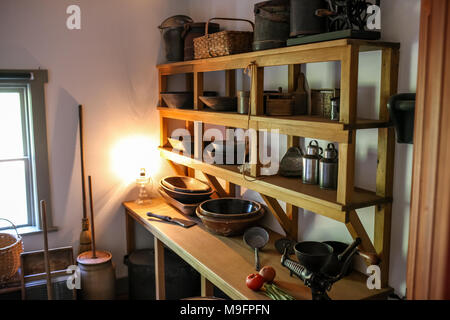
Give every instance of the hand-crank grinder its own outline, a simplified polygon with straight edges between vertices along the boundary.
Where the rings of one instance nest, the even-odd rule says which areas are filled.
[[[291,274],[297,276],[303,283],[312,290],[312,300],[331,300],[327,293],[331,288],[334,283],[340,280],[345,276],[350,265],[353,257],[357,253],[369,258],[376,263],[376,259],[366,254],[358,252],[358,247],[362,241],[358,237],[354,242],[347,246],[347,248],[333,259],[333,247],[326,243],[310,241],[300,242],[294,244],[286,239],[278,244],[277,248],[279,252],[283,254],[281,260],[281,264],[289,270]],[[289,259],[289,254],[294,251],[299,262]],[[330,270],[337,270],[331,274]],[[336,264],[331,268],[332,264]]]

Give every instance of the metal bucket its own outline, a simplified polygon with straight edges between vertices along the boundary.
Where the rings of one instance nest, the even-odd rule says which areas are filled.
[[[254,8],[255,18],[255,24],[253,48],[254,51],[269,49],[274,48],[284,47],[289,36],[290,26],[289,27],[290,11],[289,0],[273,0],[271,1],[267,1],[255,4]]]
[[[96,254],[97,258],[92,258],[92,251],[88,251],[79,255],[77,259],[78,265],[80,269],[81,283],[81,298],[85,300],[115,300],[115,269],[112,263],[112,254],[106,251],[97,251]]]
[[[129,299],[134,300],[155,300],[155,276],[154,253],[153,249],[134,250],[130,255],[124,257],[124,262],[128,267],[129,295]],[[166,247],[164,251],[165,265],[166,299],[171,300],[176,300],[188,297],[200,295],[200,275],[177,255]]]
[[[182,15],[178,15],[167,18],[158,28],[161,29],[164,46],[164,53],[165,57],[168,62],[175,62],[184,60],[184,35],[185,25],[194,21],[190,17]]]
[[[320,9],[324,9],[328,7],[324,0],[291,0],[290,17],[290,36],[294,37],[302,35],[308,35],[321,33],[326,32],[326,18],[322,17],[318,17],[316,14],[316,10]]]

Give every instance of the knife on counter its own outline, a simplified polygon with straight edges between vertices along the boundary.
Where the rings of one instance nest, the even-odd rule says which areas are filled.
[[[196,222],[174,218],[167,216],[158,215],[150,212],[148,212],[147,215],[149,217],[160,219],[167,222],[181,226],[185,228],[188,228],[193,226],[197,224]]]

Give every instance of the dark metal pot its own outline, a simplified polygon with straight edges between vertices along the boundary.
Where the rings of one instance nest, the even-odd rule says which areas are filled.
[[[290,7],[289,0],[272,0],[255,4],[254,8],[255,18],[255,24],[253,48],[254,51],[276,48],[282,47],[286,45],[286,41],[289,37],[290,25],[289,27],[290,13]]]
[[[290,36],[293,37],[301,35],[305,35],[316,34],[326,32],[326,18],[322,17],[318,17],[316,14],[316,10],[321,9],[325,9],[328,7],[324,0],[291,0],[290,17]]]
[[[164,44],[165,57],[168,62],[175,62],[184,60],[184,35],[185,25],[194,21],[190,17],[182,15],[177,15],[168,18],[158,27],[161,31]]]
[[[294,251],[300,264],[304,266],[307,269],[312,272],[319,272],[322,268],[328,264],[332,256],[333,252],[333,248],[329,245],[324,243],[312,241],[306,241],[302,242],[298,242],[294,247]]]
[[[334,241],[325,241],[324,243],[332,247],[333,249],[333,253],[328,264],[321,270],[328,275],[333,276],[334,276],[338,275],[341,271],[343,263],[338,260],[338,255],[342,254],[347,248],[348,244],[342,242]],[[350,274],[353,268],[349,267],[346,273],[346,275]]]

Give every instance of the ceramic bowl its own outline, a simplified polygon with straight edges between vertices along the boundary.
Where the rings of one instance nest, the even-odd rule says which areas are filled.
[[[262,209],[262,207],[260,203],[254,201],[246,200],[235,198],[220,198],[218,199],[213,199],[207,200],[203,202],[199,205],[199,211],[205,216],[223,219],[245,219],[253,216],[258,214]]]
[[[254,225],[264,216],[264,212],[262,211],[250,217],[243,219],[238,219],[230,218],[228,219],[211,217],[204,215],[200,211],[197,207],[196,214],[201,220],[206,229],[211,232],[220,235],[228,237],[233,236],[242,235],[246,229]]]

